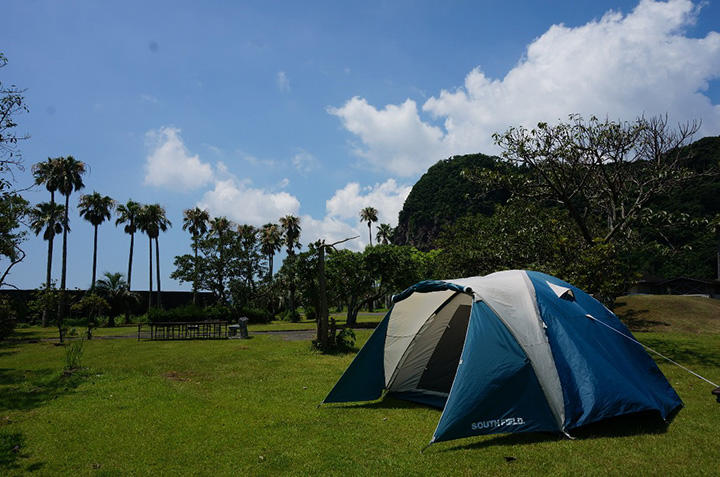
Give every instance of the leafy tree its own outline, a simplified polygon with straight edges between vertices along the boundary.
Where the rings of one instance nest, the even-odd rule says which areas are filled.
[[[197,306],[198,274],[199,267],[198,256],[198,244],[200,237],[207,233],[210,217],[208,211],[195,206],[195,208],[183,210],[183,224],[182,228],[190,233],[192,237],[192,244],[194,255],[194,262],[193,266],[194,270],[193,287],[193,304]]]
[[[364,252],[339,251],[329,255],[327,264],[331,295],[336,297],[344,295],[347,301],[347,326],[351,327],[356,325],[358,312],[364,307],[384,298],[393,293],[406,288],[425,278],[421,273],[422,269],[415,259],[415,248],[407,246],[385,245],[377,245],[372,247],[367,247]]]
[[[676,130],[669,128],[667,117],[639,118],[632,122],[602,121],[593,116],[587,121],[575,113],[569,117],[569,121],[555,126],[540,122],[535,129],[515,128],[494,136],[496,142],[503,150],[502,158],[509,164],[529,168],[530,174],[520,177],[509,168],[502,171],[503,177],[496,174],[494,178],[517,195],[535,200],[555,202],[566,209],[584,241],[590,245],[598,239],[606,243],[621,239],[639,224],[643,208],[657,195],[677,188],[700,174],[686,167],[689,157],[684,148],[700,126],[695,123],[682,125]],[[475,180],[488,179],[487,175],[472,175]]]
[[[19,89],[14,86],[6,87],[0,81],[0,172],[5,173],[10,171],[14,168],[22,168],[22,163],[21,156],[17,145],[18,141],[28,139],[30,135],[23,135],[16,132],[17,123],[14,122],[17,115],[28,111],[23,95],[25,90]],[[8,61],[4,54],[0,53],[0,68],[6,67]],[[0,189],[5,189],[8,181],[3,177],[0,181],[5,183]]]
[[[48,242],[48,249],[45,286],[47,290],[51,287],[52,278],[53,238],[57,235],[63,232],[63,226],[64,206],[53,202],[44,202],[37,205],[29,211],[30,225],[30,229],[37,235],[43,234],[43,239]],[[42,326],[47,327],[49,323],[49,318],[50,308],[44,308],[42,318]]]
[[[130,291],[129,284],[125,281],[124,276],[120,273],[115,273],[105,272],[102,278],[97,281],[95,289],[96,293],[108,303],[108,326],[115,327],[115,318],[123,311],[127,309],[130,305],[139,301],[139,295]]]
[[[369,206],[364,208],[360,212],[360,218],[361,222],[367,222],[369,231],[369,245],[372,246],[372,223],[377,222],[378,220],[378,211],[374,208]]]
[[[102,195],[96,191],[91,194],[80,195],[79,208],[80,217],[91,223],[94,229],[93,250],[92,281],[90,289],[93,290],[95,286],[97,263],[98,235],[98,228],[102,223],[111,218],[112,211],[115,207],[115,202],[111,197]]]
[[[18,230],[29,206],[28,202],[12,188],[14,170],[23,171],[22,159],[17,145],[20,140],[28,139],[28,135],[21,135],[16,132],[17,123],[14,121],[17,115],[28,111],[22,94],[24,91],[13,86],[7,87],[0,82],[0,258],[8,259],[9,263],[0,276],[0,287],[9,285],[6,280],[12,268],[24,259],[26,253],[19,247],[25,237],[25,233]],[[0,52],[0,68],[6,67],[7,58]]]
[[[152,309],[152,293],[153,289],[152,270],[152,246],[153,238],[155,241],[156,256],[157,298],[156,302],[158,308],[162,308],[161,295],[159,247],[159,236],[160,232],[164,232],[173,225],[168,218],[167,220],[165,208],[159,204],[149,204],[141,207],[137,218],[137,225],[138,229],[147,235],[149,240],[149,298],[148,307]]]
[[[210,290],[219,302],[234,308],[236,312],[240,312],[258,292],[257,281],[265,274],[257,229],[248,225],[237,226],[226,218],[221,217],[210,220],[210,230],[197,239],[197,258],[190,254],[176,256],[174,261],[175,269],[170,276],[182,282],[192,282],[197,280],[198,289]]]

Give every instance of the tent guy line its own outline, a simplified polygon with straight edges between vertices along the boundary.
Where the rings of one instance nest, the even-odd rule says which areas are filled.
[[[588,314],[587,317],[609,328],[613,331],[619,334],[625,338],[641,346],[682,369],[717,388],[720,388],[719,385],[702,376],[686,367],[678,363],[666,356],[644,344],[631,337],[626,335],[619,331],[609,326],[591,315]]]

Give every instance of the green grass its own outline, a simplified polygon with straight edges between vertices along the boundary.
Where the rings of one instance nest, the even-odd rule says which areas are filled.
[[[287,341],[276,335],[255,335],[249,340],[162,342],[110,339],[86,341],[82,372],[63,374],[64,348],[50,341],[25,342],[13,341],[0,344],[0,475],[85,475],[443,475],[715,475],[720,455],[717,426],[720,407],[709,394],[712,387],[676,367],[659,360],[659,365],[687,405],[669,427],[625,422],[596,426],[583,432],[581,438],[573,441],[542,434],[489,436],[437,444],[420,454],[431,437],[440,415],[440,411],[391,399],[360,405],[327,405],[316,408],[355,355],[322,355],[312,351],[307,341]],[[636,334],[645,343],[716,382],[720,380],[720,333],[652,332]],[[371,330],[356,331],[361,345]],[[20,337],[44,332],[32,329],[21,330]]]

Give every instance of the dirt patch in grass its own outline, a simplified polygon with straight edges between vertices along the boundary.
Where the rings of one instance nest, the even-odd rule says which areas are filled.
[[[174,371],[170,371],[165,374],[165,376],[168,380],[181,382],[192,381],[192,377],[193,373],[188,371],[184,372]]]

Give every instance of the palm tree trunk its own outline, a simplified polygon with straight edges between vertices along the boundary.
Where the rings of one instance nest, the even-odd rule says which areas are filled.
[[[131,289],[132,268],[132,264],[134,248],[134,233],[130,233],[131,237],[129,254],[128,269],[127,277],[128,291],[132,290]]]
[[[269,282],[272,283],[273,279],[273,258],[274,258],[272,254],[269,254],[268,256],[269,268]]]
[[[197,305],[198,271],[198,254],[197,237],[194,237],[194,263],[193,292],[193,305]]]
[[[161,295],[160,269],[159,246],[159,236],[155,238],[156,250],[156,254],[157,288],[157,298],[156,302],[158,308],[162,308]]]
[[[48,242],[48,258],[46,276],[46,300],[43,311],[42,320],[42,326],[45,327],[49,326],[50,311],[48,303],[52,277],[52,267],[53,249],[55,232],[54,221],[53,219],[48,225],[48,227],[51,232]],[[50,203],[53,210],[55,209],[54,191],[51,189],[51,199]]]
[[[46,302],[44,306],[42,318],[42,326],[46,328],[49,324],[50,311],[49,309],[48,302],[51,284],[52,268],[53,249],[54,237],[54,230],[51,228],[54,228],[54,224],[49,224],[49,225],[53,233],[51,235],[48,241],[48,254],[46,274],[46,285],[45,289],[46,295]]]
[[[94,225],[94,240],[93,257],[92,274],[91,287],[91,291],[94,291],[96,279],[97,252],[98,225]]]
[[[61,275],[60,292],[58,312],[57,322],[60,336],[60,342],[63,342],[62,329],[62,325],[64,320],[66,303],[66,286],[67,264],[67,232],[69,204],[70,193],[65,196],[65,204],[63,228],[63,238],[62,261]]]
[[[153,289],[153,282],[152,271],[153,273],[152,264],[152,238],[149,236],[149,282],[148,305],[148,312],[152,306],[153,301],[152,299]]]
[[[368,221],[369,237],[369,241],[371,247],[372,245],[372,236],[371,221]]]
[[[127,278],[128,276],[127,283],[127,291],[130,292],[131,290],[130,286],[131,282],[132,270],[132,263],[134,244],[134,233],[131,233],[130,249],[129,254],[128,271]],[[125,308],[126,306],[125,315],[125,324],[128,324],[130,321],[130,304],[131,303],[127,302]]]

